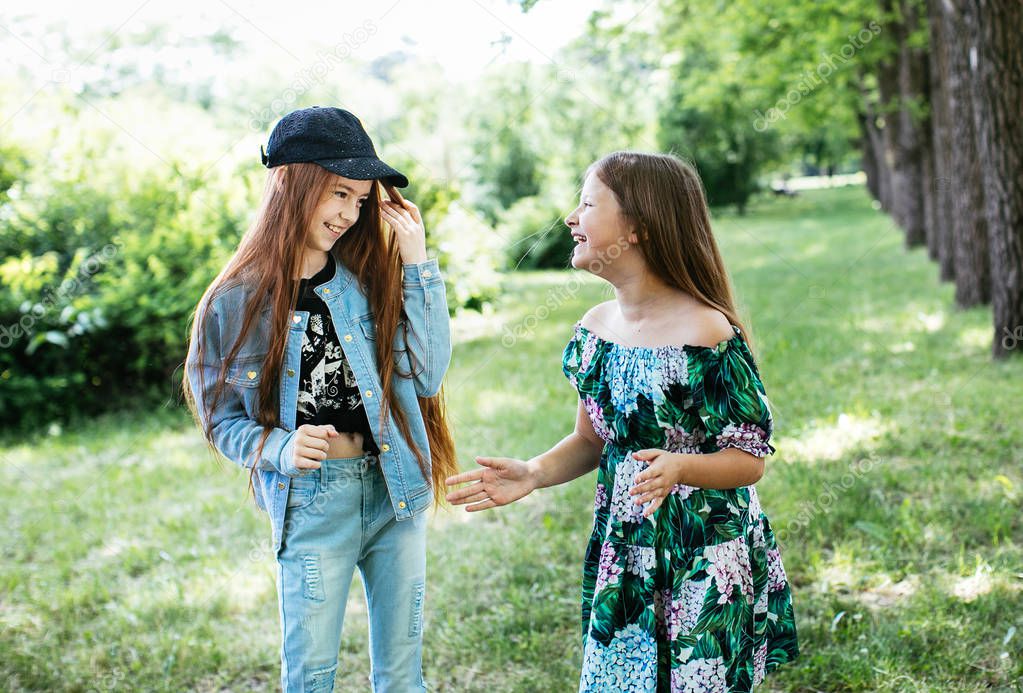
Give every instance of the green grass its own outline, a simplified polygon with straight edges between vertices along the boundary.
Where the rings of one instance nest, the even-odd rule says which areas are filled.
[[[892,222],[872,209],[861,188],[851,188],[758,203],[747,217],[718,218],[716,230],[751,326],[766,388],[775,406],[777,450],[759,487],[763,505],[781,539],[792,588],[803,656],[767,679],[770,691],[948,691],[1021,690],[1023,629],[1021,522],[1023,417],[1019,413],[1023,359],[991,362],[989,310],[955,311],[951,286],[937,284],[937,268],[920,249],[907,252]],[[266,550],[267,522],[246,500],[242,470],[214,464],[181,408],[131,409],[49,435],[44,421],[36,438],[5,441],[0,449],[8,481],[0,491],[5,521],[0,643],[3,690],[273,690],[278,684],[278,623],[273,560]],[[593,480],[590,475],[560,488],[541,491],[512,507],[470,516],[460,510],[439,511],[431,521],[426,631],[425,674],[436,691],[574,691],[581,660],[578,604],[582,551],[591,523]],[[549,272],[514,275],[492,314],[456,320],[458,342],[446,389],[463,465],[478,453],[528,457],[556,442],[572,427],[576,396],[560,371],[560,357],[572,323],[591,305],[607,297],[605,285],[579,274]],[[367,620],[360,586],[352,590],[342,647],[337,690],[368,690]],[[518,325],[529,332],[514,341],[506,335]]]

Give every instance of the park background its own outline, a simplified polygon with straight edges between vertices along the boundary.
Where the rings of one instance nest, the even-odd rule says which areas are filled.
[[[606,285],[567,267],[571,241],[561,220],[575,205],[584,167],[616,148],[676,152],[696,162],[714,209],[714,226],[751,330],[776,420],[776,454],[758,487],[780,541],[793,592],[802,656],[767,679],[768,691],[1019,691],[1023,675],[1022,418],[1023,268],[1023,13],[1017,0],[736,0],[732,2],[495,0],[356,2],[315,9],[219,0],[199,3],[112,2],[98,12],[82,3],[6,4],[0,17],[0,445],[5,560],[0,568],[0,686],[5,690],[271,690],[277,685],[279,632],[268,526],[245,494],[245,471],[211,457],[184,406],[180,385],[191,311],[248,226],[266,174],[257,154],[277,119],[297,107],[335,104],[359,114],[383,157],[413,180],[406,193],[424,212],[430,248],[444,266],[456,344],[445,390],[463,467],[477,454],[534,456],[571,430],[577,397],[561,373],[560,358],[573,324],[590,305],[611,297]],[[582,551],[591,523],[593,479],[589,476],[478,516],[443,508],[431,520],[424,673],[436,690],[573,691],[581,660],[578,618]],[[360,588],[351,591],[336,689],[368,690],[367,622]]]

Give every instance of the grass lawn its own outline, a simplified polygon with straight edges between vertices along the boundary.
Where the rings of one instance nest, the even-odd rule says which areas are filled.
[[[760,202],[746,217],[719,217],[716,231],[751,327],[765,385],[775,408],[777,449],[759,486],[763,506],[778,533],[794,595],[802,657],[768,677],[768,691],[1023,691],[1023,565],[1021,505],[1023,494],[1023,359],[991,362],[989,310],[955,311],[951,286],[937,284],[937,268],[922,249],[904,251],[901,233],[871,205],[860,187]],[[243,471],[213,462],[183,409],[171,402],[55,430],[40,421],[39,436],[0,443],[0,459],[11,483],[0,487],[5,526],[0,600],[0,688],[7,690],[271,691],[279,684],[278,616],[267,521],[246,498]],[[591,526],[593,476],[537,493],[517,505],[471,516],[460,509],[441,510],[432,517],[426,614],[425,676],[435,691],[574,691],[581,662],[579,600],[582,551]],[[464,467],[478,454],[528,457],[549,447],[571,430],[577,397],[561,372],[560,356],[574,323],[590,305],[609,296],[604,284],[576,272],[516,273],[493,313],[456,320],[457,346],[445,389]],[[348,609],[336,690],[368,690],[367,618],[360,586],[355,588]]]

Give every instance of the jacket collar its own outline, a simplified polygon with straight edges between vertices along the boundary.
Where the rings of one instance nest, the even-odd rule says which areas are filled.
[[[356,276],[341,262],[337,260],[337,272],[334,279],[338,280],[338,290],[343,291],[347,289],[349,285],[356,280]]]
[[[318,285],[314,288],[315,293],[322,299],[326,301],[330,296],[340,296],[356,279],[355,275],[336,257],[334,257],[336,269],[333,277],[325,283]],[[268,300],[267,300],[262,312],[267,312],[272,308]],[[269,290],[266,295],[269,299]]]
[[[349,287],[355,276],[338,258],[331,253],[333,259],[335,264],[336,270],[332,278],[326,282],[315,287],[314,290],[322,299],[327,297],[323,294],[332,295],[338,295]]]

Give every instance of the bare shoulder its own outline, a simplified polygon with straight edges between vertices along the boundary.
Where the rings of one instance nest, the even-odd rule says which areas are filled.
[[[599,331],[601,326],[606,325],[608,321],[608,317],[617,305],[617,301],[613,299],[596,305],[590,308],[579,321],[582,326],[588,330],[595,330]]]
[[[669,328],[673,338],[671,342],[696,346],[714,347],[722,341],[730,339],[735,333],[727,316],[720,311],[709,306],[701,305],[692,308],[687,312],[685,320],[679,320]]]

